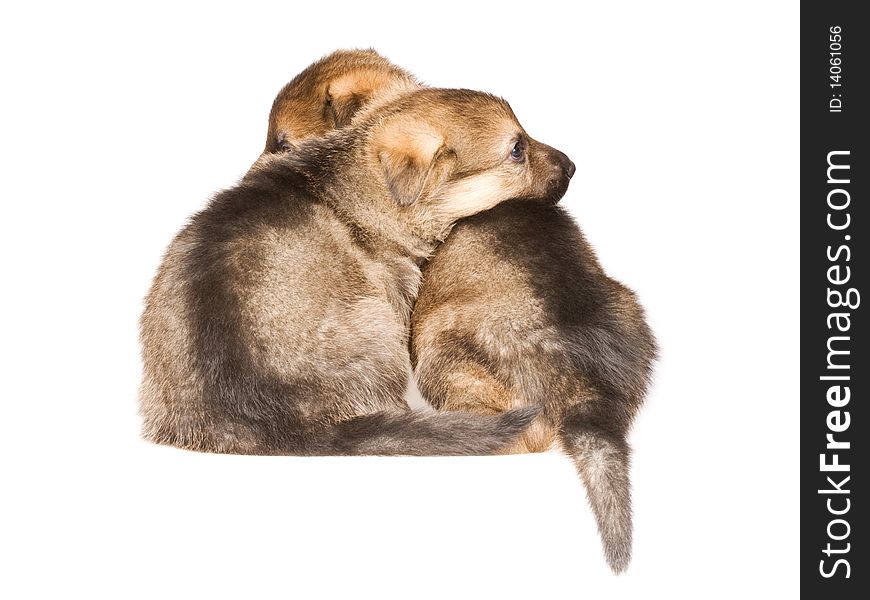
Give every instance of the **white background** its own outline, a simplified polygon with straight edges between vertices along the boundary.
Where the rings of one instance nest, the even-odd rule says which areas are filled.
[[[5,598],[224,598],[672,598],[797,597],[798,539],[798,4],[786,2],[577,3],[536,1],[521,3],[418,3],[328,2],[186,6],[179,5],[15,5],[0,17],[2,197],[2,383],[0,595]],[[135,400],[140,373],[136,324],[144,296],[165,246],[191,213],[242,175],[263,147],[270,102],[282,85],[313,60],[336,48],[372,46],[431,85],[484,89],[506,97],[531,135],[566,152],[579,167],[566,198],[609,273],[638,291],[662,349],[654,386],[632,432],[636,547],[628,573],[613,577],[603,559],[582,486],[567,459],[557,455],[451,459],[255,458],[197,455],[140,442]]]

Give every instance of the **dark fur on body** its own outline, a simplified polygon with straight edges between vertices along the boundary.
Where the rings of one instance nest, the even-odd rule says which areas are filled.
[[[457,219],[486,209],[516,194],[534,197],[545,191],[557,198],[565,192],[570,176],[564,154],[528,138],[530,163],[517,165],[507,160],[514,138],[525,135],[505,102],[479,92],[425,89],[384,105],[360,125],[304,142],[292,154],[264,156],[238,186],[218,195],[171,243],[148,297],[141,323],[144,372],[140,400],[144,436],[151,441],[194,450],[248,454],[486,454],[502,448],[523,431],[539,410],[527,407],[496,416],[411,412],[403,400],[408,364],[409,313],[421,280],[419,267]]]
[[[543,451],[556,442],[573,460],[587,490],[609,563],[615,572],[623,571],[631,558],[631,522],[628,432],[634,415],[644,399],[656,350],[653,335],[645,323],[643,310],[630,290],[606,276],[576,223],[562,208],[548,203],[508,202],[459,222],[423,270],[424,282],[412,315],[412,357],[418,384],[425,398],[437,408],[494,414],[524,406],[539,406],[544,411],[513,451]]]

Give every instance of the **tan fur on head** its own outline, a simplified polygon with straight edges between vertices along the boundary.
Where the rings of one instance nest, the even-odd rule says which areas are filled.
[[[465,90],[421,88],[369,113],[356,123],[359,128],[368,129],[372,161],[383,170],[386,185],[395,203],[403,207],[412,207],[426,236],[440,238],[454,221],[488,209],[509,198],[546,198],[556,201],[564,193],[574,167],[564,154],[529,137],[504,100],[487,94]]]
[[[418,121],[398,119],[374,135],[375,151],[383,168],[387,185],[397,204],[404,207],[416,201],[423,193],[440,184],[451,168],[445,152],[443,135],[436,129]]]
[[[321,136],[334,129],[348,126],[357,115],[420,87],[411,74],[393,64],[373,50],[339,50],[312,64],[285,86],[275,98],[270,114],[265,153],[288,151],[305,139]]]
[[[382,69],[364,68],[359,69],[337,78],[328,85],[327,92],[327,104],[337,128],[345,127],[350,124],[357,113],[366,108],[372,108],[381,103],[387,102],[416,87],[412,81],[403,75],[390,71],[385,73]]]

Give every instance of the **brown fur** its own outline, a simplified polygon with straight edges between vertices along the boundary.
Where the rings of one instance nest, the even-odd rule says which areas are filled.
[[[529,139],[504,100],[465,90],[419,89],[377,105],[352,127],[300,143],[290,155],[264,156],[239,185],[219,195],[172,241],[148,298],[141,323],[144,371],[140,400],[144,436],[152,441],[202,451],[265,454],[461,454],[494,452],[526,428],[536,409],[523,409],[494,416],[410,412],[402,398],[409,361],[407,348],[410,311],[420,283],[420,266],[456,221],[512,197],[534,197],[544,192],[556,199],[567,189],[570,162],[562,153]],[[509,154],[519,142],[527,147],[524,161],[515,161]]]
[[[306,139],[323,136],[329,131],[349,125],[353,117],[358,115],[364,106],[367,111],[384,102],[420,87],[411,74],[396,66],[372,50],[339,50],[309,66],[285,86],[275,98],[270,114],[265,153],[273,153],[288,150]]]

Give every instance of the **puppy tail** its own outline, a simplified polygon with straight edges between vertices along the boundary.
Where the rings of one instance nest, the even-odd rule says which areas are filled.
[[[561,435],[563,447],[573,461],[586,489],[588,500],[596,519],[606,559],[614,573],[619,574],[626,569],[631,559],[632,537],[632,521],[629,474],[630,449],[623,434],[593,424],[573,422],[569,425],[563,424]]]
[[[512,443],[530,424],[539,413],[539,407],[523,407],[492,416],[487,416],[461,412],[423,412],[419,411],[397,412],[380,412],[356,417],[330,426],[328,431],[315,431],[309,438],[314,447],[307,448],[313,454],[346,455],[409,455],[418,456],[485,455],[492,454]]]

